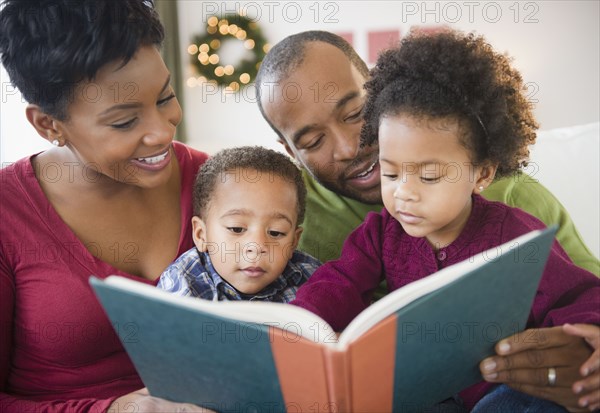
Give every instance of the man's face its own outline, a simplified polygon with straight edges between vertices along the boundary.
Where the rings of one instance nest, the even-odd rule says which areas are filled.
[[[365,101],[365,93],[363,86],[366,80],[345,55],[335,47],[323,42],[313,42],[306,46],[304,62],[287,78],[273,84],[267,79],[263,85],[261,101],[266,116],[284,138],[282,142],[289,154],[296,159],[325,187],[341,195],[372,204],[381,202],[380,177],[377,146],[360,147],[360,134],[363,123],[362,112]]]

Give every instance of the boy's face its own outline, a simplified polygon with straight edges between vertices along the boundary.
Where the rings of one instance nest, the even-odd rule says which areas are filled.
[[[235,169],[220,176],[202,219],[194,216],[192,220],[194,241],[199,251],[207,251],[218,274],[239,291],[245,294],[256,294],[279,277],[283,271],[297,246],[302,229],[297,227],[297,197],[295,184],[273,173],[261,172],[251,169]]]
[[[416,237],[425,237],[435,249],[448,245],[457,238],[467,221],[471,210],[471,193],[480,193],[480,186],[487,187],[493,178],[495,171],[494,167],[474,166],[470,158],[470,152],[460,143],[459,138],[463,132],[458,122],[451,119],[414,118],[404,115],[383,117],[379,130],[379,147],[381,170],[381,185],[383,200],[386,209],[402,226],[409,235]]]

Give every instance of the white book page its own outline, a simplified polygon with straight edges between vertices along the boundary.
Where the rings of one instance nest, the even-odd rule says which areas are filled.
[[[333,330],[324,320],[307,310],[293,305],[280,303],[253,301],[223,301],[215,302],[197,298],[177,296],[153,286],[118,276],[109,276],[104,281],[105,283],[133,293],[151,297],[157,300],[169,303],[195,311],[201,311],[234,320],[269,325],[287,330],[290,335],[299,335],[311,341],[323,343],[330,342]]]

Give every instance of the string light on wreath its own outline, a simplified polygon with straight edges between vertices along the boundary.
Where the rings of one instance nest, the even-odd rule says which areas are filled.
[[[199,76],[189,78],[187,83],[191,88],[206,82],[210,82],[220,86],[224,86],[228,91],[237,91],[254,80],[261,63],[270,48],[258,24],[242,14],[213,16],[207,19],[206,33],[202,35],[197,35],[186,51],[192,56],[192,64]],[[242,42],[243,47],[250,52],[250,56],[244,58],[235,64],[223,64],[220,53],[223,45],[229,41],[235,41]]]

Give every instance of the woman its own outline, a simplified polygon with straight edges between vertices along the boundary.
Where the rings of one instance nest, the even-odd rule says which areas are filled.
[[[158,51],[164,31],[150,3],[140,0],[27,1],[6,0],[0,13],[0,52],[5,69],[28,102],[26,117],[40,135],[56,147],[19,161],[0,171],[0,324],[0,411],[15,411],[156,411],[197,410],[196,406],[173,403],[149,396],[113,329],[135,340],[135,325],[111,326],[87,282],[91,273],[102,278],[114,273],[152,285],[171,261],[192,246],[191,227],[191,185],[198,167],[207,159],[207,155],[172,141],[183,113],[170,85],[170,75]]]

